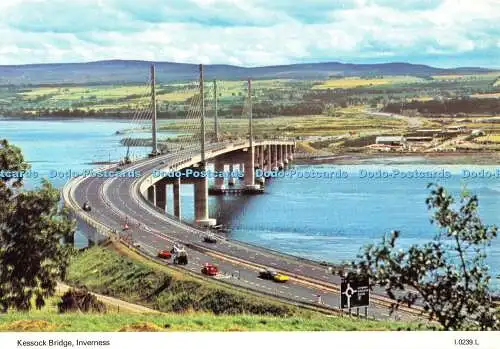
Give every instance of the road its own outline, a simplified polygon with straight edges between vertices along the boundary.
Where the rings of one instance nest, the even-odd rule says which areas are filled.
[[[211,244],[202,242],[204,231],[180,222],[174,217],[168,215],[152,205],[138,194],[137,187],[139,182],[137,178],[109,178],[89,177],[82,180],[74,189],[74,197],[80,208],[86,200],[92,207],[91,216],[109,228],[121,231],[127,220],[130,229],[121,235],[128,235],[141,246],[142,251],[155,258],[160,249],[170,249],[174,243],[186,244],[190,262],[184,267],[192,272],[199,273],[204,263],[212,263],[218,266],[221,271],[219,278],[226,282],[266,294],[283,297],[289,301],[316,304],[320,294],[322,303],[327,307],[338,308],[340,299],[338,292],[340,277],[329,272],[327,268],[315,262],[279,253],[225,238],[219,238],[217,243]],[[193,155],[193,151],[186,150],[181,154],[163,155],[153,159],[147,159],[133,164],[122,170],[139,170],[143,176],[149,174],[162,163],[162,168],[182,157],[188,158]],[[413,316],[402,312],[391,315],[389,310],[381,301],[377,305],[372,302],[367,315],[380,319],[413,319]],[[258,272],[263,266],[274,268],[292,277],[285,285],[258,278]],[[382,296],[383,290],[378,290],[378,297]]]

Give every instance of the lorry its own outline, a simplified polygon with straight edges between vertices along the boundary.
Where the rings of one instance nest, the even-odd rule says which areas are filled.
[[[171,252],[173,256],[173,263],[175,264],[182,265],[186,265],[188,262],[188,255],[185,249],[182,247],[175,245],[174,245],[171,251]]]

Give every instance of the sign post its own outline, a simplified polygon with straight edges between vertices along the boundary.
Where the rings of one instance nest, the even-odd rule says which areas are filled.
[[[352,307],[357,309],[357,315],[359,315],[359,307],[365,307],[365,313],[367,316],[367,308],[370,302],[369,279],[358,276],[354,276],[350,275],[350,276],[342,279],[341,284],[341,288],[340,299],[341,309],[348,309],[350,315]]]

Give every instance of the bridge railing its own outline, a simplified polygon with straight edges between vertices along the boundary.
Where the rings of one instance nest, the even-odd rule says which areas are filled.
[[[113,239],[117,237],[116,231],[105,225],[101,223],[95,219],[85,211],[74,201],[72,192],[86,177],[79,176],[69,180],[65,184],[62,189],[63,204],[76,216],[78,220],[85,222],[89,226],[96,230],[97,234],[109,238]],[[97,170],[103,170],[108,167],[104,167]]]

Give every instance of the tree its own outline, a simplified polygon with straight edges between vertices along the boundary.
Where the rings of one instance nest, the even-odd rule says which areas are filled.
[[[405,250],[396,248],[400,233],[396,231],[385,237],[378,246],[372,245],[366,246],[358,261],[353,263],[359,274],[370,278],[371,287],[378,285],[384,287],[389,297],[396,301],[396,307],[402,304],[411,306],[417,303],[423,305],[424,310],[447,330],[488,329],[499,329],[499,323],[491,300],[488,286],[490,278],[485,260],[486,256],[486,249],[497,234],[497,227],[483,224],[477,212],[478,198],[465,190],[462,192],[459,203],[442,187],[431,184],[432,189],[426,203],[432,214],[431,222],[437,226],[437,233],[432,241],[423,245],[414,245]]]
[[[63,245],[62,240],[70,238],[74,231],[74,222],[69,219],[66,211],[60,208],[60,194],[48,181],[43,181],[41,188],[30,191],[22,190],[23,183],[21,174],[28,169],[29,165],[25,162],[20,149],[9,144],[6,140],[1,140],[0,145],[0,168],[4,171],[0,181],[0,301],[1,311],[5,312],[11,307],[21,310],[30,310],[32,298],[37,308],[43,307],[45,303],[44,298],[54,295],[57,280],[65,275],[72,247]]]

